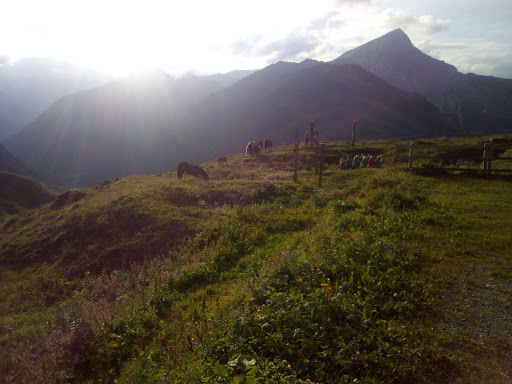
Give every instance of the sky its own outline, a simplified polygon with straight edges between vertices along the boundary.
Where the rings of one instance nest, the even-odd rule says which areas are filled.
[[[400,27],[410,38],[413,44],[427,54],[456,66],[460,72],[512,78],[512,0],[261,0],[255,1],[233,0],[3,0],[0,4],[0,66],[13,64],[23,58],[47,58],[67,61],[77,65],[121,75],[147,69],[160,68],[171,74],[193,73],[198,74],[224,73],[238,69],[258,69],[281,60],[299,62],[307,58],[325,61],[333,60],[345,52]]]

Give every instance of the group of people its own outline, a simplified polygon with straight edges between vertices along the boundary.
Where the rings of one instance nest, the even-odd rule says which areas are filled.
[[[355,155],[354,157],[348,156],[344,156],[340,158],[339,163],[340,168],[343,169],[368,168],[366,167],[373,168],[382,168],[384,165],[384,159],[382,155],[379,155],[375,158],[369,154],[367,155]]]

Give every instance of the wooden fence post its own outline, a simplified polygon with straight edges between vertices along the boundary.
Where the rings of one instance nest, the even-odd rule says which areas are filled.
[[[484,144],[483,161],[483,176],[486,177],[487,177],[488,165],[488,143],[486,143]]]
[[[314,121],[310,121],[310,138],[309,136],[310,146],[313,147],[314,145],[314,139],[315,123]]]
[[[323,187],[322,186],[322,175],[324,156],[324,143],[321,144],[320,154],[319,179],[319,188]]]
[[[297,139],[295,140],[294,151],[294,173],[293,180],[296,184],[297,180],[298,164],[299,146],[299,140]]]
[[[412,169],[413,157],[413,142],[410,142],[409,145],[409,156],[408,169],[410,170]]]
[[[490,143],[489,142],[488,149],[488,177],[491,177],[492,175],[492,170],[493,152],[493,145]]]
[[[354,120],[353,122],[352,131],[351,146],[352,150],[354,148],[355,138],[356,124],[356,120]]]

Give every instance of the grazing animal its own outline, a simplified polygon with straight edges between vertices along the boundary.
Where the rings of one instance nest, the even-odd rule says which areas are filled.
[[[208,174],[198,165],[193,164],[189,164],[189,163],[185,161],[181,161],[178,166],[177,175],[178,179],[182,178],[184,173],[186,173],[199,178],[199,177],[208,180],[209,178]]]
[[[246,147],[246,155],[251,155],[253,154],[254,142],[249,142]]]
[[[264,141],[264,149],[267,150],[271,150],[273,145],[273,144],[272,140],[268,139]]]
[[[227,158],[226,156],[222,156],[217,159],[219,165],[222,167],[223,165],[227,165]]]
[[[256,144],[253,148],[253,151],[256,156],[257,157],[258,157],[261,151],[261,147],[257,145]]]

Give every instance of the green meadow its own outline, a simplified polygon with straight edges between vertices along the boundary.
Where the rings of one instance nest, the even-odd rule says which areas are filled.
[[[36,208],[12,207],[0,215],[0,383],[497,383],[510,383],[512,372],[512,175],[499,173],[485,179],[480,171],[481,150],[465,151],[464,147],[482,147],[487,138],[455,139],[441,138],[423,141],[415,153],[429,158],[414,160],[414,170],[407,170],[408,143],[390,140],[358,142],[353,150],[347,142],[326,143],[320,189],[313,150],[301,148],[297,181],[293,182],[293,147],[280,147],[256,157],[234,154],[223,168],[214,161],[202,165],[210,176],[209,182],[171,173],[106,180],[93,187],[69,191]],[[340,170],[337,159],[353,153],[384,155],[385,168]],[[512,162],[495,157],[495,168],[512,168]],[[451,154],[451,164],[442,161]],[[456,166],[460,171],[443,171]]]

